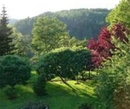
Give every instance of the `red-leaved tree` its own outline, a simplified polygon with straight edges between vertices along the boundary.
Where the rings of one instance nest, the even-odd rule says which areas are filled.
[[[97,40],[93,39],[89,40],[88,46],[87,47],[91,52],[91,59],[89,63],[89,65],[87,65],[87,66],[89,70],[93,70],[94,68],[98,68],[102,65],[102,61],[103,62],[113,55],[111,51],[114,51],[115,47],[115,46],[112,42],[112,40],[111,42],[112,37],[118,38],[120,41],[124,42],[128,42],[128,40],[125,34],[125,33],[129,31],[125,28],[125,26],[124,25],[117,23],[119,24],[115,24],[109,31],[107,28],[107,27],[102,28],[102,29],[99,35]]]

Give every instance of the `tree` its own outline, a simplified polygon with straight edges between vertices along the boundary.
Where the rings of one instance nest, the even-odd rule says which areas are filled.
[[[98,40],[91,39],[89,42],[88,47],[88,48],[91,52],[91,66],[89,66],[89,69],[92,69],[100,67],[102,65],[102,61],[103,62],[113,55],[113,51],[115,50],[115,46],[112,42],[112,38],[114,37],[120,40],[120,41],[125,43],[128,42],[128,39],[125,34],[129,32],[128,31],[125,27],[124,25],[120,24],[115,24],[109,31],[107,28],[103,28],[101,31],[101,32],[98,37]],[[120,49],[119,47],[118,49]]]
[[[115,49],[114,54],[111,58],[104,63],[102,68],[97,70],[98,73],[99,71],[98,80],[98,84],[96,88],[96,93],[99,98],[100,106],[98,109],[128,109],[128,108],[130,105],[130,68],[129,63],[130,57],[129,53],[130,49],[130,35],[126,36],[128,41],[125,43],[114,37],[112,40],[113,44],[115,45],[117,49]],[[119,48],[121,49],[118,49]]]
[[[66,30],[66,25],[62,22],[60,21],[56,18],[43,17],[39,17],[37,20],[35,26],[34,24],[33,33],[32,46],[37,52],[41,53],[44,52],[42,53],[48,52],[53,49],[60,47],[62,45],[59,45],[60,40],[62,37],[60,36],[68,36],[68,34]]]
[[[41,58],[38,66],[37,71],[39,74],[44,73],[48,76],[46,77],[59,76],[64,83],[66,83],[66,80],[65,82],[64,78],[75,79],[76,76],[83,71],[87,70],[86,69],[86,64],[90,59],[90,53],[86,48],[80,47],[70,48],[66,48],[62,47],[64,48],[60,48],[50,52],[47,54],[42,58]],[[51,79],[50,77],[49,79]]]
[[[0,57],[0,64],[1,62],[0,67],[0,88],[2,88],[8,85],[12,87],[13,89],[15,85],[18,84],[25,84],[28,79],[30,78],[31,74],[31,69],[29,64],[28,61],[23,58],[13,55],[8,55]]]
[[[15,27],[12,27],[13,34],[12,32],[11,38],[13,38],[13,43],[15,44],[15,48],[16,48],[14,51],[15,54],[21,56],[25,56],[29,57],[33,56],[33,54],[31,50],[31,45],[32,37],[27,35],[23,36]]]
[[[25,85],[26,81],[30,78],[31,74],[31,69],[29,64],[28,61],[23,58],[13,55],[7,55],[5,56],[1,56],[0,59],[0,88],[2,89],[6,89],[4,90],[3,90],[7,96],[9,100],[10,99],[14,99],[18,97],[17,92],[15,89],[15,85],[20,84],[21,84]]]
[[[8,21],[6,11],[4,6],[2,12],[2,13],[0,17],[0,56],[8,54],[11,54],[14,49],[14,44],[12,44],[12,40],[13,40],[10,36],[12,33],[12,31],[10,27],[8,27]]]
[[[33,25],[37,18],[38,17],[46,17],[44,16],[53,17],[57,17],[60,21],[64,22],[67,26],[67,30],[69,31],[70,36],[75,36],[76,38],[81,40],[85,38],[88,39],[90,39],[92,37],[97,38],[98,33],[99,34],[101,27],[107,25],[107,23],[105,21],[106,16],[107,16],[110,11],[111,10],[105,9],[100,9],[96,8],[98,9],[80,9],[64,10],[56,12],[46,12],[38,16],[32,18],[28,18],[21,20],[17,21],[14,25],[18,30],[19,31],[24,35],[31,35],[32,29],[34,25]]]
[[[119,4],[109,13],[106,19],[107,22],[111,24],[109,25],[112,25],[116,23],[120,23],[124,24],[127,28],[130,28],[130,19],[129,21],[130,15],[130,11],[129,13],[130,7],[130,1],[128,0],[121,0]]]

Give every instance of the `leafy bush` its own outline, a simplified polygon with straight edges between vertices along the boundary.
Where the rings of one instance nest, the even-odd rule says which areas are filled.
[[[118,39],[119,39],[119,41],[123,42],[127,42],[128,40],[126,36],[125,35],[127,32],[128,34],[128,29],[125,29],[127,28],[123,25],[119,23],[115,24],[109,31],[109,29],[105,27],[104,29],[103,27],[98,37],[98,40],[93,39],[89,40],[88,48],[91,52],[91,58],[92,56],[90,63],[91,63],[89,68],[93,70],[93,69],[101,67],[103,62],[108,59],[110,58],[108,57],[112,57],[113,53],[110,51],[114,51],[116,47],[115,48],[116,44],[112,43],[112,37],[114,37]]]
[[[99,82],[96,91],[98,96],[101,104],[98,108],[99,109],[128,109],[128,108],[130,105],[130,65],[129,67],[130,61],[129,63],[130,57],[129,53],[130,49],[130,39],[128,36],[129,41],[125,43],[121,42],[118,40],[113,38],[113,42],[116,46],[117,49],[115,51],[113,57],[106,62],[104,64],[102,68],[98,70],[99,74],[98,78]]]
[[[49,106],[42,102],[43,101],[38,101],[36,102],[29,102],[22,107],[18,109],[49,109]]]
[[[45,73],[48,77],[52,77],[52,74],[54,78],[54,75],[57,76],[59,76],[63,81],[63,78],[75,78],[75,76],[79,74],[81,72],[86,69],[86,65],[87,63],[90,59],[90,55],[89,51],[85,48],[82,48],[79,47],[75,48],[63,48],[57,49],[54,51],[52,51],[47,54],[42,58],[41,58],[39,66],[37,71],[38,71],[39,75],[41,73]]]
[[[0,88],[2,88],[8,85],[12,87],[13,87],[17,84],[25,84],[28,79],[30,78],[31,72],[31,71],[28,61],[23,58],[13,55],[5,55],[7,56],[0,57],[0,62],[1,60],[0,65]]]
[[[46,83],[46,78],[44,74],[45,73],[42,74],[41,73],[37,79],[38,80],[34,83],[34,87],[33,88],[35,93],[39,96],[42,96],[48,93],[46,93],[46,87],[45,89]]]

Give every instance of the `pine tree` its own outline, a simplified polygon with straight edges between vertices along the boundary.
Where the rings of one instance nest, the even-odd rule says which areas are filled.
[[[8,27],[8,22],[9,24],[6,12],[5,7],[3,7],[2,14],[0,14],[0,56],[7,55],[7,54],[11,54],[13,49],[14,49],[14,45],[13,42],[12,44],[13,40],[10,36],[12,33],[12,28]]]

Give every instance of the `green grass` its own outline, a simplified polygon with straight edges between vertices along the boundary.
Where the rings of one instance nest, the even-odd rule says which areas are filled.
[[[50,106],[50,109],[78,109],[78,106],[82,104],[83,103],[94,103],[96,101],[96,97],[94,95],[93,87],[91,86],[91,82],[93,81],[89,81],[82,83],[76,85],[75,83],[77,82],[73,81],[68,81],[68,85],[65,84],[59,81],[57,82],[48,82],[47,85],[47,89],[48,95],[41,97],[36,96],[33,91],[32,86],[33,81],[36,80],[37,76],[34,72],[32,75],[32,77],[29,81],[28,85],[25,86],[19,85],[16,86],[16,90],[18,91],[19,97],[17,99],[13,100],[8,100],[6,96],[3,92],[4,91],[0,90],[0,109],[18,109],[24,104],[30,101],[34,101],[41,100]]]

